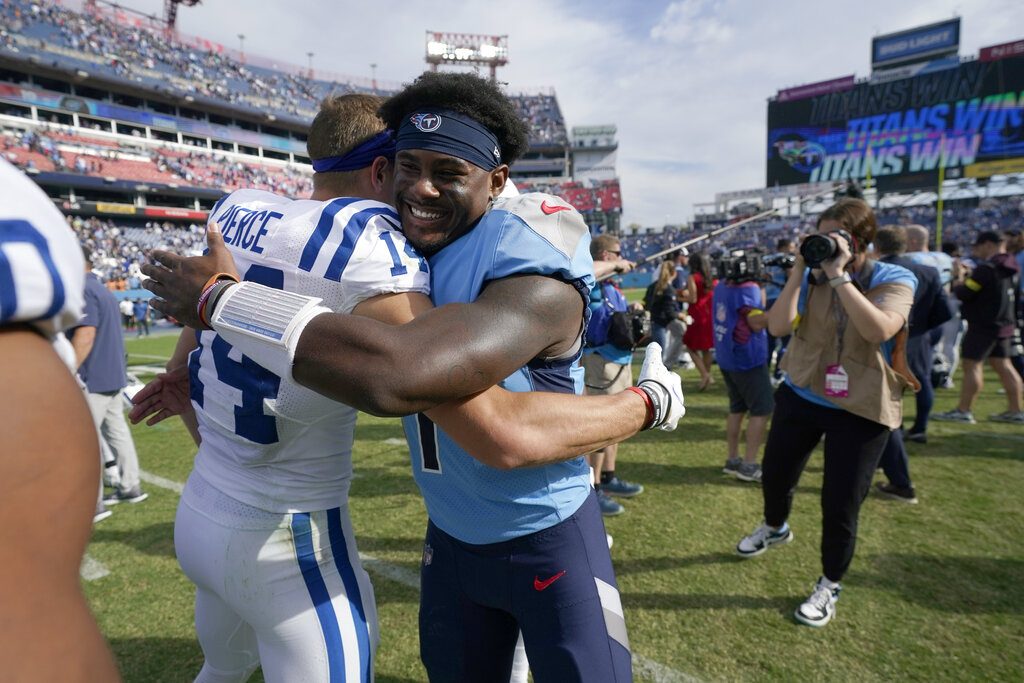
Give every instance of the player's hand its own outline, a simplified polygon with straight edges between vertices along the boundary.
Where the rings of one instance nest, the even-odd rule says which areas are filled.
[[[134,408],[127,415],[134,425],[147,418],[146,424],[151,426],[172,416],[185,414],[194,411],[190,398],[189,370],[187,365],[183,365],[167,373],[160,373],[133,397]]]
[[[150,306],[164,314],[171,316],[187,326],[197,329],[209,329],[199,318],[197,304],[204,287],[211,277],[218,273],[228,273],[238,279],[234,261],[224,242],[218,224],[212,221],[206,229],[208,252],[202,256],[187,258],[164,251],[154,251],[150,256],[156,263],[142,265],[141,270],[148,278],[142,286],[155,294],[155,298],[150,300]]]
[[[674,431],[678,422],[685,414],[684,396],[679,375],[665,367],[662,361],[662,349],[658,343],[651,343],[647,346],[644,361],[636,386],[645,392],[651,400],[654,411],[653,421],[648,428],[659,428],[665,431]]]

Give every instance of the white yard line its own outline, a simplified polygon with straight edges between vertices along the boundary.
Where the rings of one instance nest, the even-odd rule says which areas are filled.
[[[93,581],[105,577],[111,573],[104,565],[93,558],[89,555],[85,553],[80,568],[80,575],[83,580],[88,581]]]

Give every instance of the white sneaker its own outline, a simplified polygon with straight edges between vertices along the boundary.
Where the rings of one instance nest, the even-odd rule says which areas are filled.
[[[834,617],[836,610],[835,606],[842,586],[836,583],[833,588],[825,585],[826,578],[821,577],[816,585],[812,594],[795,612],[794,616],[797,621],[812,627],[823,627]]]
[[[755,529],[753,533],[743,538],[736,546],[736,551],[741,557],[748,558],[762,554],[770,547],[787,543],[793,539],[793,534],[787,522],[780,530],[772,530],[765,522]]]

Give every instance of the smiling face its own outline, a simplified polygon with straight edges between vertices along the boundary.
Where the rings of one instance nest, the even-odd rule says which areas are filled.
[[[408,241],[424,254],[434,253],[467,232],[486,210],[491,199],[497,197],[503,187],[508,174],[508,167],[503,165],[490,172],[459,158],[438,152],[406,148],[396,154],[394,181],[394,204],[399,214],[403,230]]]

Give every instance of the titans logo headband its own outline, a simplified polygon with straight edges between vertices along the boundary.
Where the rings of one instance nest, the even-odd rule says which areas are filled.
[[[357,170],[369,167],[377,157],[382,156],[393,160],[396,151],[392,131],[385,130],[356,146],[346,154],[342,156],[324,158],[312,161],[312,165],[315,172],[333,172]]]
[[[451,155],[473,164],[487,171],[492,171],[501,164],[501,153],[497,138],[491,131],[476,121],[466,116],[446,110],[433,110],[416,112],[408,116],[399,127],[396,142],[396,151],[408,149],[418,149],[438,152]]]

